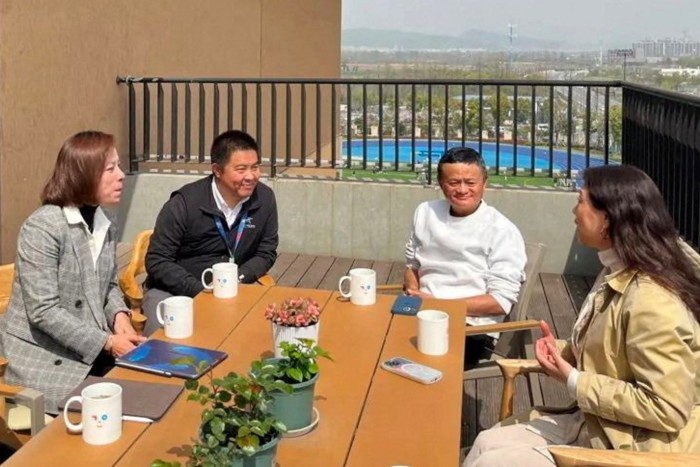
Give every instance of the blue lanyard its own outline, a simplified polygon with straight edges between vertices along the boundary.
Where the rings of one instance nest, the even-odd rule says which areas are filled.
[[[242,236],[248,220],[247,209],[242,214],[241,219],[238,225],[234,242],[233,250],[230,248],[230,244],[222,223],[220,217],[215,216],[215,223],[218,231],[221,237],[225,244],[229,254],[229,261],[234,263],[234,253],[237,248],[239,243]]]

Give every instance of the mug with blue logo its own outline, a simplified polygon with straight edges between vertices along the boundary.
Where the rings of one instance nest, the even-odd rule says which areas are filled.
[[[350,270],[348,275],[340,278],[338,286],[340,294],[344,297],[350,299],[351,303],[363,306],[376,304],[376,272],[368,268],[356,268]],[[343,288],[345,282],[350,282],[349,291],[345,292]]]
[[[186,296],[172,296],[158,303],[156,310],[157,319],[164,328],[165,336],[169,338],[178,339],[190,337],[193,333],[193,299]]]
[[[109,444],[119,439],[122,433],[122,387],[114,383],[105,382],[89,385],[83,389],[80,396],[73,396],[66,403],[64,409],[64,421],[69,431],[73,433],[82,433],[83,440],[87,443],[93,445],[104,445]],[[82,420],[80,424],[73,424],[68,417],[69,406],[75,402],[80,403]]]

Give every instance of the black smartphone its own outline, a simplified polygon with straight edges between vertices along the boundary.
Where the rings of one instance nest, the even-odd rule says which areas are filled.
[[[404,315],[415,316],[418,312],[422,303],[422,299],[418,296],[413,296],[401,295],[396,298],[390,312],[394,314],[400,314]]]

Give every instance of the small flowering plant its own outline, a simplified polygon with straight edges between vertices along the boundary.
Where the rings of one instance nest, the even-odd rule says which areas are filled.
[[[310,298],[297,297],[284,300],[279,307],[277,303],[272,303],[268,305],[265,311],[265,318],[278,325],[290,327],[303,327],[310,326],[318,322],[321,311],[318,302]]]

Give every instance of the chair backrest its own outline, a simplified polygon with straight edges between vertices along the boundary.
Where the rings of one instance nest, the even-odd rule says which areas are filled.
[[[127,300],[129,306],[133,309],[140,309],[141,303],[143,296],[142,282],[138,277],[145,273],[145,256],[149,246],[153,229],[140,232],[137,236],[134,242],[131,258],[129,264],[124,270],[119,279],[119,285]]]
[[[10,263],[12,264],[0,265],[0,313],[4,313],[6,310],[10,299],[14,277],[14,263]]]
[[[506,321],[521,321],[527,319],[527,314],[530,300],[536,285],[539,279],[539,275],[545,254],[546,250],[546,245],[539,243],[525,243],[527,260],[525,271],[525,279],[522,284],[518,300],[506,317]],[[515,358],[522,357],[521,352],[523,347],[522,340],[524,332],[509,332],[507,333],[502,333],[496,345],[494,353],[505,358]]]

